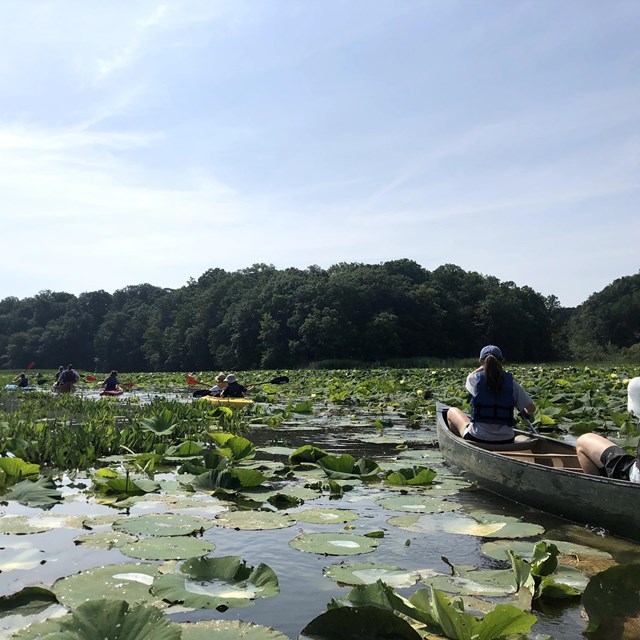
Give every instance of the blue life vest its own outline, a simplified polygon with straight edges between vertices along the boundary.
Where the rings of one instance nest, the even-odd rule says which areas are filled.
[[[105,381],[105,390],[108,391],[115,391],[119,384],[117,377],[113,376],[109,376]]]
[[[60,377],[59,382],[66,384],[71,384],[75,383],[78,379],[78,375],[72,370],[65,370]]]
[[[488,389],[484,372],[480,372],[478,378],[476,395],[472,399],[472,406],[471,421],[476,422],[513,426],[515,424],[514,411],[515,406],[513,380],[512,374],[505,372],[502,387],[498,394],[493,393]]]

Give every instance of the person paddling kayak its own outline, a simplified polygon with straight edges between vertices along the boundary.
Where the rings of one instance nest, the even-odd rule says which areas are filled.
[[[240,398],[244,397],[244,394],[253,390],[254,386],[247,387],[238,383],[236,376],[232,374],[226,375],[225,381],[227,384],[226,388],[221,391],[220,397],[229,398]]]

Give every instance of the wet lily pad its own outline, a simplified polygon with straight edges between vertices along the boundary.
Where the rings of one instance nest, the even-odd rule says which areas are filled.
[[[27,534],[38,533],[60,528],[82,528],[83,519],[72,516],[56,516],[49,514],[41,514],[33,516],[26,516],[4,515],[0,520],[0,533],[7,534]]]
[[[46,639],[62,638],[70,640],[93,640],[105,638],[112,640],[181,640],[181,628],[166,618],[156,607],[145,604],[132,605],[123,600],[107,599],[87,601],[76,608],[74,611],[56,621],[47,621],[57,629],[49,635],[39,637]]]
[[[185,536],[170,536],[168,537],[153,537],[140,540],[121,546],[120,551],[125,555],[143,560],[178,560],[205,555],[214,549],[216,545],[206,540]]]
[[[189,535],[199,531],[208,529],[213,525],[210,521],[200,517],[195,516],[172,514],[150,514],[141,516],[121,519],[113,523],[113,528],[118,531],[121,531],[135,535],[154,536],[172,536]]]
[[[484,543],[481,548],[482,553],[494,559],[508,561],[508,557],[506,551],[510,549],[517,555],[527,560],[531,558],[536,542],[504,540],[497,540]],[[556,545],[561,555],[559,561],[561,562],[562,555],[591,556],[612,559],[612,556],[607,552],[583,545],[565,541],[544,539],[544,542]]]
[[[423,577],[434,574],[431,570],[408,571],[396,566],[376,563],[346,563],[342,562],[324,568],[323,573],[335,582],[342,585],[374,584],[378,579],[395,588],[403,588],[412,586]]]
[[[289,640],[287,636],[269,627],[235,620],[209,620],[198,622],[193,624],[187,623],[180,624],[182,631],[182,640],[237,640],[241,638],[244,640]]]
[[[375,539],[353,534],[343,533],[306,533],[300,535],[293,540],[289,542],[290,546],[305,552],[325,554],[328,555],[355,555],[373,552],[377,548],[378,543]]]
[[[118,548],[136,541],[136,537],[122,532],[114,531],[104,531],[102,532],[95,532],[79,536],[74,539],[74,542],[88,548],[99,549],[107,549]]]
[[[434,497],[429,497],[423,494],[418,495],[407,495],[387,497],[376,500],[376,504],[385,508],[397,511],[401,511],[420,514],[433,513],[438,513],[456,511],[462,507],[459,503],[444,500]]]
[[[420,640],[421,636],[414,630],[410,624],[389,610],[373,606],[362,605],[354,607],[341,607],[330,609],[314,619],[302,631],[298,640],[350,640],[354,638],[365,638],[369,640],[384,640],[390,638],[397,640]]]
[[[337,524],[346,523],[358,519],[358,514],[352,510],[342,509],[318,508],[295,512],[294,515],[297,521],[310,523],[325,524]]]
[[[288,514],[276,512],[254,511],[243,511],[227,512],[217,515],[214,522],[218,525],[223,527],[244,530],[256,530],[279,529],[290,527],[294,525],[296,520]]]
[[[152,587],[152,592],[159,597],[171,603],[181,603],[188,607],[198,608],[243,607],[250,606],[256,597],[271,597],[280,593],[277,577],[270,567],[262,563],[256,568],[250,567],[238,555],[212,558],[192,558],[183,564],[180,573],[164,575],[157,577]]]
[[[524,522],[514,517],[480,512],[472,512],[469,518],[451,518],[442,521],[442,528],[445,532],[463,535],[468,535],[491,538],[519,538],[536,536],[544,533],[544,528],[535,524]]]
[[[0,632],[3,637],[8,637],[9,633],[18,630],[45,619],[50,616],[62,615],[67,610],[59,604],[53,592],[39,587],[27,587],[19,592],[0,598]]]
[[[3,496],[3,501],[15,501],[27,506],[32,507],[48,508],[62,501],[62,494],[58,490],[54,481],[48,477],[41,477],[34,481],[28,480],[24,480],[16,484],[12,487],[10,492]]]
[[[78,606],[88,600],[99,598],[109,598],[117,595],[130,603],[145,602],[152,602],[156,599],[150,594],[149,590],[158,570],[158,565],[139,563],[110,565],[85,571],[57,580],[54,584],[52,590],[63,604],[72,608]]]
[[[515,577],[513,570],[479,570],[466,571],[456,576],[442,575],[424,578],[420,581],[433,588],[453,594],[489,596],[495,597],[511,595],[517,591]]]

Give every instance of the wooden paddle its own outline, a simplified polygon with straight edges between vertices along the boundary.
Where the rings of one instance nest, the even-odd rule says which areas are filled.
[[[280,376],[275,378],[268,381],[253,383],[248,386],[255,386],[265,384],[269,384],[278,385],[285,384],[289,382],[289,377],[285,376]]]

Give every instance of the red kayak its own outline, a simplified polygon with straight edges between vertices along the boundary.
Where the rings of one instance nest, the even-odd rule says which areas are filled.
[[[118,387],[117,389],[113,390],[104,390],[100,392],[100,396],[118,396],[124,393],[124,391],[122,388]]]

